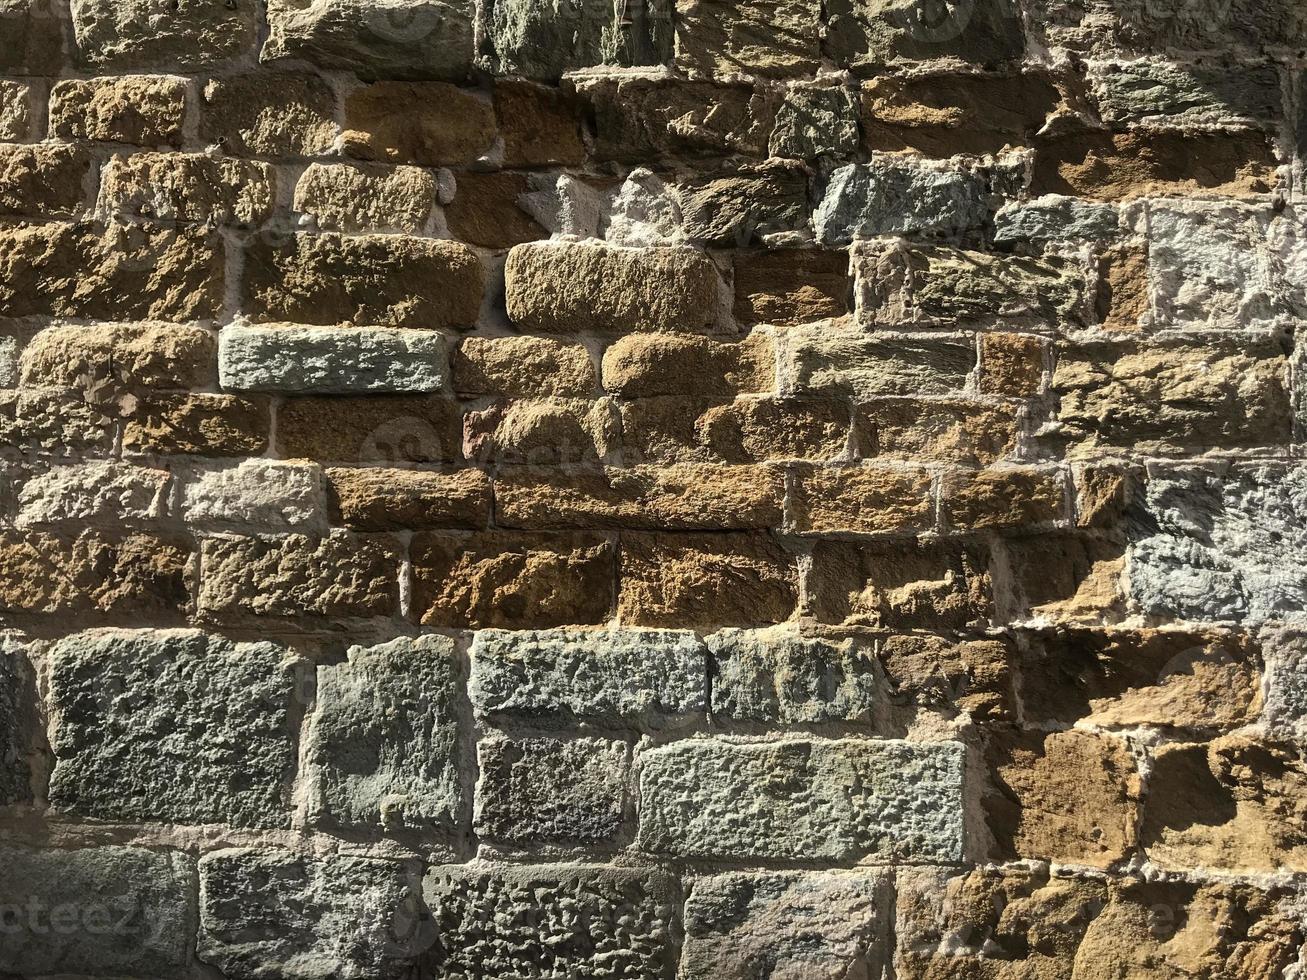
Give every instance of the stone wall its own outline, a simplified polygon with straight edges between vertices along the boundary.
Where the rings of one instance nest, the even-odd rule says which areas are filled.
[[[209,980],[640,978],[699,980],[1283,980],[1303,976],[1307,857],[1307,464],[1300,462],[1295,330],[1306,309],[1307,4],[1283,0],[0,0],[0,976]]]

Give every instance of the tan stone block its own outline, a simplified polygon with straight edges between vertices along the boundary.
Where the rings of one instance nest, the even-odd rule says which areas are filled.
[[[496,140],[496,124],[492,104],[476,91],[441,82],[416,83],[402,82],[379,82],[356,90],[346,98],[343,143],[347,155],[360,159],[415,164],[421,166],[468,166],[489,152]]]
[[[683,247],[633,249],[586,243],[541,243],[515,246],[510,252],[505,265],[505,286],[508,316],[522,329],[553,333],[654,331],[698,333],[711,329],[718,321],[718,275],[711,261],[702,253]]]
[[[1167,869],[1201,869],[1239,873],[1301,872],[1307,868],[1307,764],[1297,746],[1232,734],[1205,744],[1168,743],[1157,747],[1153,754],[1141,833],[1143,845],[1152,863]]]
[[[627,462],[681,462],[690,461],[743,463],[785,459],[834,460],[846,453],[851,421],[847,405],[839,402],[814,399],[741,398],[731,401],[674,396],[665,396],[620,403],[623,444]]]
[[[544,464],[570,463],[600,460],[616,449],[619,440],[618,417],[610,400],[547,399],[543,398],[503,401],[482,410],[468,412],[464,418],[463,454],[469,459],[484,462]]]
[[[371,468],[330,468],[326,470],[334,521],[363,531],[380,531],[442,527],[482,528],[488,523],[491,509],[490,480],[479,470],[465,470],[449,473],[375,467]]]
[[[885,628],[957,629],[984,624],[994,616],[988,554],[977,544],[902,542],[856,542],[820,541],[814,546],[805,592],[807,599],[805,613],[824,623]]]
[[[148,534],[112,534],[89,530],[74,534],[8,530],[0,532],[0,607],[9,612],[51,615],[88,614],[117,618],[130,617],[136,623],[146,616],[174,618],[182,612],[189,597],[186,568],[191,553],[185,544]]]
[[[613,548],[605,536],[589,534],[529,534],[491,531],[467,535],[422,532],[414,536],[411,548],[414,616],[425,626],[526,629],[606,623],[613,608]]]
[[[866,534],[928,531],[935,524],[931,473],[864,466],[837,466],[833,467],[795,467],[790,498],[790,515],[795,529],[801,533],[861,533]]]
[[[0,80],[0,140],[17,142],[26,141],[32,134],[32,90],[29,84],[15,80]]]
[[[1027,335],[1000,333],[981,334],[979,384],[980,392],[1016,398],[1031,398],[1040,394],[1044,376],[1047,342],[1040,338]]]
[[[849,311],[850,285],[848,253],[842,250],[777,249],[764,251],[737,253],[734,264],[735,316],[743,322],[790,325],[843,316]]]
[[[982,798],[987,824],[994,839],[996,859],[1037,859],[1105,868],[1131,855],[1136,845],[1137,803],[1141,786],[1135,761],[1124,738],[1077,730],[1050,733],[1006,731],[992,733],[986,752],[994,783]]]
[[[575,165],[584,162],[585,150],[581,138],[580,110],[575,98],[569,91],[520,79],[502,78],[495,81],[494,100],[499,129],[504,143],[504,165],[510,167],[532,167],[552,164]]]
[[[391,617],[399,612],[400,547],[387,536],[357,536],[340,530],[322,538],[295,534],[253,537],[219,536],[204,539],[201,544],[202,575],[197,607],[205,619],[238,622],[247,618],[323,617],[332,621],[342,618]]]
[[[708,77],[737,73],[768,77],[814,74],[820,63],[820,44],[822,33],[822,7],[819,0],[744,0],[740,2],[725,0],[681,0],[677,4],[676,63],[679,68]]]
[[[588,398],[594,395],[598,386],[598,377],[588,349],[580,344],[535,336],[510,336],[506,337],[468,337],[461,342],[453,357],[453,386],[459,394],[526,396],[550,396],[570,398]]]
[[[526,174],[498,172],[494,173],[466,173],[458,174],[454,199],[443,209],[450,234],[462,241],[487,248],[500,249],[549,237],[549,232],[519,204],[531,188]]]
[[[1145,248],[1128,245],[1105,249],[1098,262],[1099,279],[1096,300],[1096,313],[1104,329],[1125,332],[1138,332],[1151,316],[1151,301],[1148,254]]]
[[[1011,456],[1016,448],[1018,425],[1014,410],[977,402],[954,399],[943,401],[908,398],[875,399],[859,405],[855,411],[855,424],[860,452],[867,457],[885,461],[936,462],[967,466],[986,466]]]
[[[293,205],[295,210],[311,217],[320,230],[351,233],[385,231],[419,234],[426,230],[435,205],[437,189],[435,178],[429,172],[413,167],[388,167],[313,163],[303,173],[296,185]]]
[[[98,403],[119,398],[124,391],[146,388],[181,389],[211,386],[216,375],[217,341],[211,332],[201,328],[150,323],[134,324],[101,324],[87,325],[59,325],[46,328],[35,335],[24,350],[19,361],[22,385],[82,389],[88,400]]]
[[[746,393],[765,393],[775,390],[775,344],[768,335],[755,333],[738,342],[720,342],[708,338],[634,334],[619,339],[605,351],[602,364],[604,389],[625,398],[636,398],[669,395],[724,396]]]
[[[1010,528],[1064,521],[1069,517],[1065,475],[1061,471],[1030,468],[1006,468],[969,472],[961,471],[944,474],[940,488],[942,521],[952,530],[971,530]]]
[[[229,457],[263,454],[268,445],[270,425],[270,408],[267,401],[217,393],[169,394],[155,394],[142,399],[123,423],[122,443],[124,451],[132,453]]]
[[[16,451],[105,452],[113,448],[117,421],[100,406],[88,403],[80,392],[58,389],[27,389],[0,391],[0,443]]]
[[[797,557],[786,552],[773,538],[764,534],[665,534],[627,533],[621,539],[619,615],[625,625],[710,629],[722,626],[766,625],[785,621],[792,617],[798,602]]]
[[[640,529],[705,530],[776,527],[781,523],[785,491],[783,471],[778,467],[683,464],[673,466],[562,470],[532,467],[499,471],[495,481],[496,515],[500,526],[539,529],[635,528]]]
[[[1125,568],[1124,546],[1117,541],[1084,534],[1045,534],[1007,540],[1005,544],[1012,575],[1013,616],[1020,618],[1035,617],[1056,623],[1094,625],[1118,621],[1126,612],[1123,579]]]
[[[977,722],[1012,718],[1015,713],[1014,677],[1012,644],[999,640],[968,640],[959,642],[939,636],[913,634],[887,636],[878,646],[878,659],[897,699],[928,707],[961,710]]]
[[[466,246],[456,242],[388,235],[351,236],[294,234],[283,238],[256,237],[246,246],[245,289],[247,311],[257,320],[309,324],[348,324],[429,328],[471,327],[478,320],[483,288],[483,271],[479,258]]]
[[[79,215],[88,209],[88,187],[96,164],[84,148],[57,144],[13,145],[0,144],[0,215],[17,215],[35,217],[66,217]]]
[[[200,138],[238,156],[298,157],[322,155],[331,150],[338,132],[335,120],[336,97],[329,84],[318,76],[310,73],[261,71],[208,80],[202,91]]]
[[[429,463],[458,460],[462,436],[462,411],[457,402],[439,395],[421,396],[302,397],[287,399],[278,408],[277,455],[286,458],[305,458],[329,462],[398,463],[402,462]]]
[[[49,111],[51,134],[65,140],[79,139],[149,146],[181,146],[186,115],[188,84],[185,78],[163,75],[141,75],[88,79],[67,79],[56,82],[51,89]]]

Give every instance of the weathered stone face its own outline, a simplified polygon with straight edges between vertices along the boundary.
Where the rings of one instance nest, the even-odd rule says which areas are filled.
[[[258,11],[252,2],[223,3],[218,0],[178,0],[173,5],[155,0],[132,0],[123,4],[108,0],[73,0],[71,8],[79,60],[96,70],[179,68],[192,71],[223,66],[233,61],[247,59],[254,54]]]
[[[289,824],[286,783],[293,761],[291,718],[297,690],[296,667],[285,651],[270,643],[234,644],[196,631],[95,631],[61,641],[52,653],[51,701],[54,712],[51,746],[56,760],[50,787],[51,804],[60,810],[106,820],[278,827]]]
[[[28,663],[20,647],[13,646],[0,652],[0,731],[0,806],[29,802],[32,797],[30,754],[32,750],[35,702],[32,696],[33,679]]]
[[[59,138],[156,146],[160,145],[179,146],[183,138],[182,127],[186,110],[187,85],[184,79],[165,76],[139,75],[111,79],[63,80],[55,83],[50,92],[50,131]]]

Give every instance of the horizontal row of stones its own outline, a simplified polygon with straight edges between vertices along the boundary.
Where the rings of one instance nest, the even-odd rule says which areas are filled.
[[[672,65],[704,76],[746,74],[770,77],[809,75],[827,67],[873,72],[889,66],[941,59],[984,66],[1019,61],[1024,55],[1143,54],[1269,52],[1289,56],[1307,45],[1307,20],[1294,0],[1273,0],[1268,10],[1249,0],[1214,5],[1204,16],[1178,17],[1171,10],[1145,11],[1124,0],[1064,12],[1007,0],[983,0],[935,11],[904,8],[888,0],[846,0],[834,6],[811,0],[663,0],[634,7],[598,0],[546,8],[519,0],[389,0],[385,3],[331,0],[306,6],[293,0],[179,7],[162,20],[149,8],[124,8],[113,0],[71,0],[70,12],[37,0],[8,0],[1,13],[7,38],[0,52],[0,71],[58,72],[67,64],[99,71],[142,68],[191,70],[289,59],[376,77],[464,79],[477,70],[553,79],[568,71],[600,66]]]
[[[1027,622],[1093,623],[1147,620],[1246,623],[1301,620],[1307,601],[1307,571],[1281,560],[1304,543],[1304,467],[1297,463],[1150,467],[1148,472],[1089,466],[1078,474],[1074,526],[1065,518],[1066,473],[990,470],[945,486],[947,517],[987,533],[959,536],[885,537],[913,530],[915,501],[910,473],[858,468],[817,470],[793,479],[787,505],[797,528],[814,536],[779,535],[750,526],[783,519],[782,501],[767,495],[768,471],[743,467],[652,473],[513,483],[505,507],[523,524],[616,525],[622,530],[454,530],[485,520],[485,478],[383,470],[331,471],[344,519],[371,528],[441,523],[452,529],[396,533],[206,533],[204,526],[248,531],[261,522],[311,520],[321,481],[314,468],[259,463],[205,473],[180,491],[183,510],[202,528],[123,527],[112,513],[157,515],[164,474],[145,468],[92,467],[83,478],[60,469],[31,483],[23,527],[0,530],[0,608],[12,614],[81,616],[94,623],[140,622],[140,618],[312,630],[336,628],[343,620],[410,621],[429,626],[528,628],[611,623],[697,628],[760,625],[812,618],[822,623],[895,628],[953,629]],[[707,520],[712,531],[634,530],[625,527],[702,527]],[[69,499],[77,516],[60,522],[60,497]]]
[[[31,646],[33,661],[12,638],[1,660],[3,803],[34,806],[57,819],[359,831],[429,842],[468,834],[519,849],[546,845],[651,854],[677,860],[860,863],[1032,859],[1107,869],[1143,851],[1156,867],[1246,874],[1307,870],[1307,839],[1298,816],[1307,776],[1300,740],[1307,713],[1300,675],[1307,649],[1302,631],[1267,631],[1265,648],[1244,634],[1206,630],[1054,630],[970,640],[915,634],[806,636],[786,630],[716,632],[705,639],[680,631],[483,631],[473,636],[468,662],[452,637],[430,635],[351,649],[345,661],[316,667],[275,642],[238,643],[193,630],[97,630]],[[769,735],[677,733],[710,714],[719,729],[739,721],[772,725]],[[776,726],[860,725],[858,737],[777,731]],[[36,672],[46,693],[49,738],[36,720]],[[927,740],[867,736],[917,725]]]
[[[181,851],[108,846],[47,852],[8,847],[0,851],[0,879],[8,925],[0,937],[0,956],[24,975],[77,974],[179,978],[198,962],[250,980],[327,980],[398,975],[407,968],[453,977],[603,976],[612,980],[710,980],[748,976],[764,961],[781,976],[894,976],[907,980],[952,976],[1136,976],[1172,980],[1194,975],[1242,980],[1287,975],[1302,954],[1301,898],[1292,888],[1131,876],[1115,880],[1023,868],[728,872],[681,878],[661,870],[593,865],[507,866],[488,863],[433,867],[348,854],[314,855],[277,848],[230,848],[196,856]]]

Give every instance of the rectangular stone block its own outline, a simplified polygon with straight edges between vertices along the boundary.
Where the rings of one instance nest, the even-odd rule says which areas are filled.
[[[277,197],[276,172],[270,164],[227,157],[214,158],[205,154],[146,152],[112,156],[105,166],[101,180],[101,204],[120,215],[169,221],[198,222],[207,225],[260,226],[271,217]]]
[[[59,80],[50,90],[49,117],[49,133],[64,140],[86,140],[149,146],[181,146],[187,105],[188,83],[185,78],[165,75],[132,75],[108,78]]]
[[[297,695],[297,666],[284,649],[271,643],[239,644],[196,631],[115,630],[84,633],[60,641],[51,652],[50,700],[53,716],[51,746],[55,760],[50,786],[51,804],[60,811],[106,820],[202,824],[218,823],[241,827],[288,827],[288,782],[295,757],[292,735],[293,700]]]
[[[53,316],[101,320],[156,320],[182,322],[215,318],[220,310],[224,286],[224,261],[221,241],[215,231],[196,227],[166,227],[146,224],[110,225],[102,230],[87,224],[52,223],[36,225],[15,224],[0,228],[0,267],[7,271],[0,283],[0,316]]]
[[[783,388],[806,394],[851,396],[858,401],[889,395],[942,395],[958,393],[968,386],[968,379],[978,360],[971,340],[948,337],[924,339],[877,339],[851,334],[847,336],[803,330],[787,333],[782,348]]]
[[[837,0],[826,10],[828,31],[823,51],[841,67],[867,74],[885,66],[908,66],[921,61],[940,58],[953,58],[976,66],[993,67],[1022,58],[1026,46],[1020,12],[1013,0],[983,0],[929,12],[915,8],[904,9],[890,0]]]
[[[703,337],[691,337],[635,334],[620,338],[604,352],[602,364],[603,383],[606,391],[627,398],[673,395],[726,396],[744,393],[765,393],[775,390],[775,347],[771,336],[755,332],[739,342],[722,342]]]
[[[586,150],[581,137],[580,105],[573,86],[564,88],[511,78],[496,78],[494,99],[498,124],[503,141],[504,165],[511,167],[535,167],[553,164],[578,165],[586,159]]]
[[[314,826],[376,829],[393,835],[408,830],[457,830],[463,815],[464,799],[461,770],[466,766],[459,723],[464,678],[453,640],[439,635],[400,639],[371,648],[351,647],[348,662],[319,667],[315,706],[306,735],[307,817]]]
[[[499,470],[495,482],[496,519],[499,526],[538,529],[641,528],[646,529],[710,530],[780,526],[785,493],[783,470],[779,467],[682,464],[666,467],[645,466],[568,470],[528,467]]]
[[[85,452],[94,455],[106,455],[112,451],[116,432],[116,421],[95,405],[88,405],[80,392],[57,389],[30,389],[0,391],[0,439],[16,450],[27,453],[52,450]]]
[[[520,329],[551,333],[652,331],[701,333],[711,329],[717,324],[719,279],[713,264],[704,254],[688,248],[626,249],[597,244],[540,243],[515,246],[510,252],[505,265],[505,290],[508,315]]]
[[[583,721],[618,727],[656,727],[685,715],[701,714],[706,708],[705,647],[692,632],[644,630],[583,631],[579,630],[516,632],[494,630],[477,633],[471,648],[472,665],[469,695],[478,718],[515,719],[534,725],[566,728]]]
[[[434,975],[456,977],[526,976],[532,973],[563,976],[601,972],[606,980],[653,980],[670,976],[674,969],[678,890],[674,879],[662,872],[591,866],[550,865],[533,867],[455,866],[430,868],[422,888],[426,903],[441,930],[439,937],[422,962]]]
[[[628,464],[721,463],[741,464],[793,459],[825,461],[844,457],[848,450],[851,422],[848,404],[834,399],[746,397],[733,400],[674,396],[661,396],[620,402],[624,459]]]
[[[459,459],[462,437],[462,411],[457,401],[441,396],[300,397],[288,399],[278,407],[277,453],[283,457],[359,463],[435,463]]]
[[[92,617],[136,621],[152,616],[173,621],[183,612],[191,596],[187,567],[192,555],[188,544],[179,539],[146,533],[127,533],[86,529],[78,533],[12,530],[0,531],[0,608],[8,612],[53,615],[87,614]]]
[[[807,612],[824,623],[893,628],[955,629],[986,623],[994,613],[988,554],[978,545],[909,542],[859,543],[824,541],[816,543],[806,584]]]
[[[662,64],[670,59],[673,42],[673,3],[669,0],[653,0],[636,8],[623,8],[605,0],[584,0],[566,7],[541,8],[521,0],[492,0],[483,16],[488,43],[493,55],[484,59],[485,65],[501,75],[517,75],[545,81],[556,81],[567,71],[602,65],[636,66]]]
[[[583,344],[532,336],[479,337],[466,337],[459,345],[453,356],[453,386],[459,394],[591,398],[597,393],[598,375],[587,348]]]
[[[963,856],[963,791],[964,747],[959,743],[915,744],[896,740],[822,739],[766,741],[693,738],[640,753],[640,849],[683,858],[698,857],[785,860],[958,862]],[[742,812],[740,800],[751,801]]]
[[[244,309],[256,320],[321,325],[348,324],[436,329],[471,327],[478,319],[482,295],[482,268],[478,257],[466,246],[456,242],[393,236],[356,236],[294,234],[277,238],[262,235],[246,245]]]
[[[0,81],[0,140],[18,142],[26,141],[33,133],[32,87],[28,83],[6,79]],[[0,23],[4,23],[4,14],[0,11]]]
[[[986,178],[976,171],[898,162],[877,162],[842,166],[831,174],[823,196],[813,215],[813,226],[819,241],[826,245],[846,245],[858,238],[889,234],[924,235],[957,235],[980,228],[991,218],[990,191]]]
[[[261,71],[208,80],[201,90],[199,135],[206,145],[218,144],[230,153],[243,156],[291,157],[317,156],[330,152],[338,132],[335,117],[336,96],[326,80],[307,72]]]
[[[190,394],[155,394],[138,403],[132,416],[124,420],[122,442],[124,452],[169,455],[192,455],[210,457],[247,456],[264,452],[268,447],[270,427],[270,409],[267,400],[253,399],[233,395],[210,393]]]
[[[482,173],[463,173],[459,175],[453,199],[444,206],[443,215],[451,236],[476,246],[498,250],[551,237],[545,225],[551,223],[550,211],[541,205],[540,198],[542,192],[539,186],[545,178],[538,175],[503,171]]]
[[[797,558],[768,534],[755,532],[747,534],[672,534],[630,533],[622,536],[618,611],[623,622],[642,626],[700,628],[765,625],[786,621],[794,614],[798,598]]]
[[[119,526],[148,523],[164,518],[170,474],[165,470],[113,461],[88,461],[78,464],[58,465],[25,480],[18,492],[18,509],[13,522],[19,527],[31,527],[68,521],[89,521]]]
[[[492,508],[490,479],[479,470],[464,470],[448,473],[369,467],[365,468],[331,468],[326,471],[332,520],[359,530],[378,531],[447,527],[483,528],[488,524]]]
[[[468,411],[464,417],[463,455],[481,464],[527,464],[541,466],[563,463],[594,463],[605,459],[618,448],[618,418],[614,404],[610,399],[591,400],[546,398],[525,398],[496,401],[484,409]]]
[[[23,386],[80,389],[89,401],[109,400],[126,392],[139,392],[143,389],[182,389],[213,385],[217,346],[212,333],[202,328],[158,324],[98,323],[90,325],[55,325],[36,332],[18,360]]]
[[[249,458],[233,466],[217,467],[178,467],[178,488],[175,507],[176,514],[192,526],[238,531],[255,529],[271,531],[315,531],[325,526],[326,498],[323,475],[317,466]]]
[[[252,4],[230,4],[217,0],[134,0],[124,3],[113,0],[72,0],[72,16],[77,52],[82,62],[97,71],[117,71],[143,68],[195,72],[250,59],[256,50],[259,14]]]
[[[6,0],[0,7],[0,72],[18,75],[58,75],[67,65],[64,50],[64,35],[70,26],[67,8],[54,7],[39,0]]]
[[[339,980],[397,976],[431,943],[431,934],[420,931],[421,878],[411,863],[336,854],[317,858],[276,847],[223,849],[206,853],[199,861],[200,895],[197,952],[199,960],[228,974],[259,980]]]
[[[789,498],[790,517],[794,530],[803,533],[872,534],[921,532],[931,529],[936,524],[932,474],[923,470],[908,471],[860,466],[834,467],[795,467],[791,471],[793,481]]]
[[[854,248],[852,265],[857,278],[859,322],[870,328],[895,329],[991,327],[1052,331],[1087,325],[1090,321],[1084,270],[1079,262],[1068,259],[999,255],[944,246],[905,249],[870,244]]]
[[[24,976],[70,975],[178,977],[187,969],[195,911],[192,896],[197,885],[193,858],[178,851],[112,846],[43,851],[11,846],[0,849],[0,917],[6,925],[0,932],[0,963]]]
[[[471,534],[420,532],[414,536],[410,550],[413,572],[413,615],[422,625],[467,628],[540,628],[607,623],[612,613],[614,548],[606,536],[595,534],[561,534],[490,531]]]
[[[293,206],[296,211],[311,217],[318,230],[352,233],[389,232],[421,234],[428,229],[436,202],[437,186],[434,176],[418,168],[312,163],[302,174],[295,186]]]
[[[497,137],[493,103],[478,90],[439,82],[380,82],[353,90],[345,100],[345,131],[341,140],[346,154],[354,158],[428,167],[447,166],[467,167],[489,158]]]
[[[809,223],[808,174],[801,164],[785,161],[737,166],[718,173],[678,181],[673,185],[680,205],[680,232],[686,241],[709,247],[741,247],[788,233],[806,232]]]
[[[219,342],[219,376],[222,387],[232,390],[280,392],[295,394],[407,393],[440,391],[449,375],[444,337],[432,331],[382,328],[308,327],[285,324],[265,326],[227,326],[221,332]]]
[[[626,742],[595,738],[564,739],[545,737],[510,739],[495,734],[478,743],[478,773],[473,828],[478,836],[518,844],[602,844],[613,842],[623,827],[626,805],[626,785],[629,769],[629,754]]]
[[[822,28],[822,6],[813,0],[750,0],[744,3],[726,3],[719,0],[682,0],[677,4],[676,61],[678,67],[709,77],[737,72],[765,77],[779,77],[814,74],[819,65]]]
[[[789,326],[823,319],[841,317],[849,311],[849,261],[847,253],[837,250],[797,249],[777,249],[762,251],[737,253],[734,261],[735,316],[743,322],[776,324]]]
[[[855,413],[855,439],[860,455],[882,461],[950,463],[963,466],[986,466],[1012,456],[1016,449],[1018,426],[1016,410],[1008,407],[960,399],[937,400],[906,397],[891,397],[868,401],[858,406]]]
[[[1288,360],[1280,344],[1273,339],[1245,338],[1236,343],[1096,344],[1061,349],[1050,387],[1060,400],[1052,440],[1065,441],[1071,457],[1090,456],[1126,446],[1157,454],[1199,453],[1209,449],[1285,445],[1292,437],[1292,412],[1287,384]]]
[[[354,71],[366,78],[462,78],[472,69],[475,5],[464,0],[329,0],[306,7],[291,0],[270,0],[267,8],[270,33],[261,55],[264,62],[282,59],[303,60],[322,68]]]
[[[78,217],[88,209],[88,184],[92,182],[96,167],[94,159],[81,147],[57,144],[17,145],[0,143],[0,215],[37,217]]]
[[[957,471],[943,475],[939,488],[941,521],[949,530],[960,531],[1029,527],[1067,521],[1069,517],[1069,501],[1065,475],[1062,470],[1031,467],[1014,467],[971,472]]]
[[[298,534],[251,537],[222,536],[203,539],[201,546],[202,578],[197,602],[200,613],[212,619],[255,617],[323,617],[332,621],[344,617],[391,617],[399,612],[399,579],[400,549],[394,540],[385,536],[356,536],[344,531],[335,531],[321,538]]]
[[[778,975],[825,977],[880,976],[892,957],[893,885],[889,875],[871,871],[833,872],[729,872],[695,878],[686,901],[684,942],[678,975],[689,980],[747,976],[759,961],[774,965]]]
[[[1284,116],[1280,75],[1273,66],[1250,65],[1238,72],[1227,72],[1201,66],[1179,65],[1163,60],[1142,59],[1128,62],[1104,62],[1091,65],[1089,75],[1103,120],[1115,124],[1151,121],[1167,124],[1202,123],[1225,125],[1236,123],[1273,125]]]

